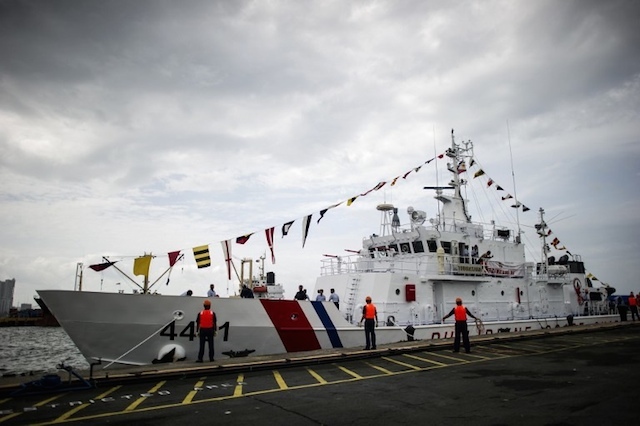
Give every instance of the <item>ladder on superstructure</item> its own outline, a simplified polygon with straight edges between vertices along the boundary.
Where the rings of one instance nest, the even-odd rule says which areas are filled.
[[[350,323],[354,323],[354,320],[353,316],[356,300],[358,285],[360,281],[360,277],[352,277],[350,282],[347,288],[347,303],[346,318]]]

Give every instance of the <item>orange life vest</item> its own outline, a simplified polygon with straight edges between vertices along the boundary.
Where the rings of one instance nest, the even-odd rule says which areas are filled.
[[[467,320],[466,309],[464,306],[460,305],[454,308],[454,312],[455,320],[458,321],[465,321]]]
[[[637,301],[636,297],[631,297],[631,295],[628,299],[629,306],[635,306],[637,305]]]
[[[376,315],[376,306],[371,303],[364,305],[364,313],[365,319],[375,319]]]
[[[214,328],[214,313],[210,310],[204,310],[200,312],[200,320],[199,324],[200,328]]]

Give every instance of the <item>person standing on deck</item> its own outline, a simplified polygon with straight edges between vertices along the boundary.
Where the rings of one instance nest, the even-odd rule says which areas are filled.
[[[326,298],[323,293],[324,290],[323,289],[319,289],[316,297],[316,301],[318,301],[322,302],[326,301]]]
[[[479,249],[477,245],[474,245],[472,248],[471,252],[472,262],[473,264],[477,264],[479,252]]]
[[[214,289],[214,284],[210,284],[210,287],[207,293],[207,297],[217,297],[217,295]]]
[[[240,295],[241,298],[254,298],[254,294],[252,290],[245,284],[243,284],[242,289]]]
[[[210,309],[212,303],[208,300],[203,301],[203,310],[198,313],[196,321],[196,331],[199,338],[199,350],[197,362],[202,364],[205,350],[205,342],[208,342],[209,361],[214,361],[214,336],[216,335],[217,325],[216,314]]]
[[[294,300],[307,300],[308,298],[308,297],[305,290],[304,290],[302,285],[299,285],[299,290],[294,297]]]
[[[455,329],[454,352],[459,352],[460,346],[460,337],[462,336],[464,348],[466,353],[470,353],[470,344],[468,334],[467,319],[467,315],[474,319],[477,319],[466,307],[462,305],[462,298],[456,298],[456,305],[447,315],[442,318],[443,323],[449,317],[453,315],[455,316]]]
[[[367,296],[365,300],[367,302],[363,308],[363,312],[362,317],[359,324],[360,326],[364,320],[365,337],[366,345],[365,350],[376,349],[376,339],[375,328],[377,325],[378,320],[376,307],[372,304],[372,300],[370,296]]]
[[[477,263],[484,264],[490,259],[493,258],[491,251],[488,251],[481,255]]]
[[[632,322],[636,320],[636,318],[640,319],[638,312],[637,302],[637,298],[635,297],[633,292],[630,292],[629,298],[628,299],[628,303],[632,318]]]
[[[330,295],[328,300],[334,303],[337,308],[339,309],[339,296],[335,293],[335,289],[331,288],[330,291]]]

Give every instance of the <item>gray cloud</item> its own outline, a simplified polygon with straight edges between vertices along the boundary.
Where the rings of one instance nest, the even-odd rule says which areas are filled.
[[[638,244],[623,229],[637,229],[637,220],[623,211],[637,211],[638,117],[640,93],[640,34],[637,30],[640,4],[626,1],[359,2],[135,1],[0,1],[0,214],[0,276],[16,277],[23,301],[48,279],[32,271],[46,263],[59,283],[68,281],[70,264],[97,261],[103,253],[125,254],[190,247],[284,222],[359,193],[420,163],[446,147],[451,127],[459,139],[473,139],[478,157],[494,179],[510,185],[512,154],[520,194],[525,203],[575,217],[557,223],[568,232],[567,239],[594,257],[594,273],[628,285],[632,273],[624,268]],[[359,220],[378,221],[366,210],[384,199],[363,199],[352,206],[332,213],[343,218],[331,227],[314,229],[303,256],[313,258],[325,251],[320,242],[337,247],[357,245],[366,227]],[[400,204],[417,204],[425,199],[420,185],[435,183],[435,168],[431,165],[411,186],[376,195]],[[631,249],[615,259],[604,259],[600,248],[612,240]],[[299,279],[304,273],[282,260],[282,277]],[[299,246],[283,242],[283,257],[299,259]],[[339,244],[331,231],[352,240]],[[588,238],[583,227],[596,227]]]

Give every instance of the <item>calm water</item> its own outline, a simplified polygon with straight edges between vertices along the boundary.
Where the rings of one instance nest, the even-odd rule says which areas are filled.
[[[12,373],[16,374],[33,372],[37,373],[46,372],[58,372],[56,366],[62,362],[79,370],[88,370],[89,365],[63,329],[59,327],[28,327],[0,327],[0,376]]]

